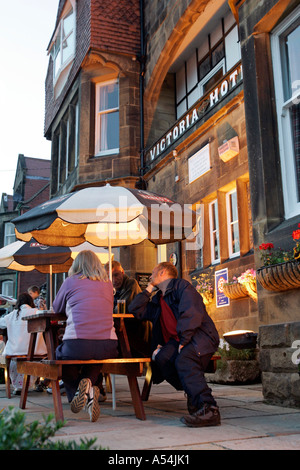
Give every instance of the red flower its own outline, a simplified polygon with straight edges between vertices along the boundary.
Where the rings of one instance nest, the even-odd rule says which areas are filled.
[[[296,229],[298,230],[293,231],[293,235],[292,235],[294,240],[299,240],[300,238],[300,229]],[[300,224],[299,225],[300,227]]]
[[[260,245],[259,248],[261,250],[269,250],[274,248],[274,247],[273,243],[264,243]]]

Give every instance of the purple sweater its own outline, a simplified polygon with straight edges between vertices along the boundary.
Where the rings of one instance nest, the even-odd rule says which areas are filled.
[[[79,275],[75,275],[66,279],[59,290],[53,304],[54,312],[67,314],[67,323],[64,335],[62,340],[73,339],[83,339],[104,340],[111,339],[116,340],[117,338],[113,324],[113,287],[111,281],[106,282],[102,281],[95,281],[87,279],[80,279]]]

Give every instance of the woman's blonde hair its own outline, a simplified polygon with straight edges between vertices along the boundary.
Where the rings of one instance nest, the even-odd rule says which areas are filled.
[[[108,277],[106,271],[103,266],[101,262],[98,258],[95,253],[89,250],[84,250],[79,252],[72,265],[69,270],[68,275],[72,276],[76,274],[80,274],[81,279],[87,278],[93,280],[108,281]]]

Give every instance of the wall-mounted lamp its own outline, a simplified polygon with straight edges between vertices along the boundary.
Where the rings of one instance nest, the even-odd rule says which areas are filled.
[[[179,160],[178,153],[176,149],[172,151],[172,154],[175,160]]]

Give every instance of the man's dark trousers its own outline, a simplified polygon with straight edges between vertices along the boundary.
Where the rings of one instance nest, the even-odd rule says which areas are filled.
[[[184,390],[192,406],[199,410],[204,403],[216,406],[216,403],[212,395],[211,390],[208,386],[204,375],[210,360],[213,354],[199,355],[191,342],[182,348],[180,353],[178,353],[179,342],[174,339],[170,339],[168,343],[161,348],[155,358],[155,365],[159,370],[161,376],[177,390]]]

